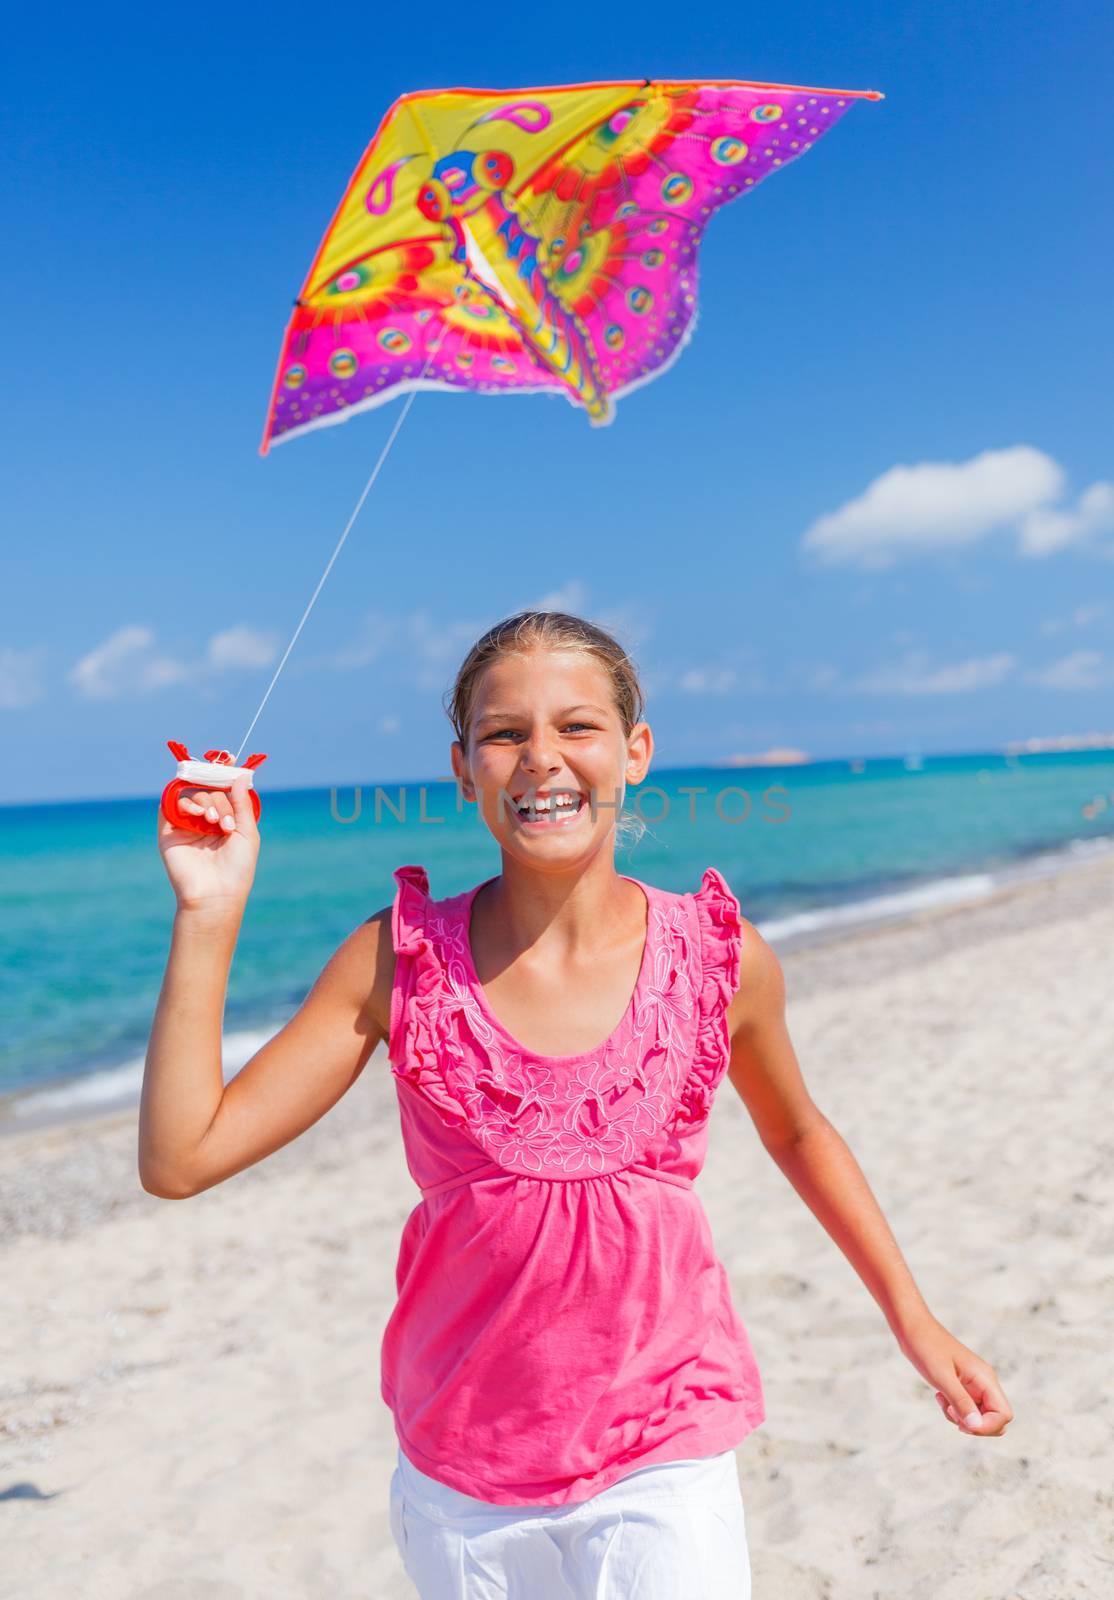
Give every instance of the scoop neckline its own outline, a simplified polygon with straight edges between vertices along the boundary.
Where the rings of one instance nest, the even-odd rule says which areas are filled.
[[[470,926],[473,903],[480,890],[500,875],[496,874],[474,885],[464,897],[460,913],[463,933],[461,943],[466,974],[475,1000],[488,1022],[524,1057],[545,1064],[559,1065],[573,1064],[600,1055],[610,1048],[617,1035],[628,1025],[639,1009],[649,977],[652,962],[651,947],[656,927],[656,903],[651,887],[641,880],[626,874],[616,874],[620,878],[635,883],[642,891],[646,901],[647,913],[645,937],[640,965],[634,988],[622,1017],[607,1037],[593,1048],[578,1053],[561,1055],[543,1055],[527,1047],[515,1037],[493,1012],[477,973],[472,955]]]

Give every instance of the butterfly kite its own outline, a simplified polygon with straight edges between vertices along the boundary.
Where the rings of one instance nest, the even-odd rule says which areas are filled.
[[[349,184],[297,299],[283,344],[262,446],[350,416],[416,387],[562,393],[597,425],[611,421],[615,399],[657,376],[679,354],[695,323],[698,248],[713,213],[810,149],[858,99],[882,99],[877,91],[839,91],[733,81],[702,82],[637,80],[509,91],[459,89],[405,94],[387,112]]]
[[[297,297],[283,343],[261,448],[382,404],[401,392],[426,388],[561,393],[598,425],[611,421],[616,399],[659,375],[680,353],[695,326],[699,244],[712,214],[812,148],[858,99],[882,100],[878,91],[835,90],[728,80],[704,82],[631,80],[508,91],[465,89],[408,93],[392,104],[357,167]],[[219,822],[181,812],[176,799],[185,786],[226,790],[267,758],[212,750],[200,762],[172,739],[179,769],[164,793],[163,812],[174,827],[219,834]],[[241,752],[393,440],[393,432],[241,743]]]

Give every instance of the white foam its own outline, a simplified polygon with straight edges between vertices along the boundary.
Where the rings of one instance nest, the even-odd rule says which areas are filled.
[[[981,899],[1006,885],[1048,876],[1114,851],[1114,838],[1072,839],[1062,847],[1046,851],[994,870],[929,880],[905,889],[840,904],[776,917],[754,924],[771,945],[807,935],[835,934],[839,929],[882,922],[931,908]]]
[[[800,934],[879,921],[930,907],[982,898],[995,887],[993,874],[972,874],[964,877],[936,880],[908,889],[835,906],[807,910],[757,923],[758,930],[771,944]]]
[[[145,1057],[137,1057],[116,1066],[99,1070],[47,1089],[10,1096],[4,1109],[11,1119],[54,1118],[84,1112],[107,1110],[137,1102],[141,1092]],[[222,1047],[223,1076],[226,1084],[282,1026],[281,1022],[271,1029],[255,1029],[232,1032],[224,1035]]]

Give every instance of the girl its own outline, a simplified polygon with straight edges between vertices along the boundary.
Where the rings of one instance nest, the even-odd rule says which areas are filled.
[[[222,824],[225,836],[191,834],[159,821],[159,846],[178,901],[171,948],[147,1057],[139,1126],[140,1179],[150,1193],[179,1198],[205,1190],[283,1146],[322,1116],[356,1080],[378,1042],[387,1041],[409,1170],[423,1194],[404,1227],[396,1269],[398,1297],[382,1339],[381,1390],[398,1436],[390,1521],[406,1569],[424,1600],[737,1600],[750,1594],[750,1566],[734,1449],[766,1416],[760,1375],[692,1181],[702,1168],[714,1093],[726,1074],[743,1100],[766,1149],[851,1262],[954,1428],[999,1437],[1013,1416],[994,1371],[929,1312],[849,1147],[808,1095],[786,1028],[781,965],[711,865],[695,892],[673,893],[615,872],[614,849],[625,787],[645,779],[654,746],[633,664],[608,632],[566,613],[530,611],[496,625],[471,648],[451,693],[453,773],[500,847],[501,873],[454,897],[433,899],[421,865],[399,866],[393,902],[352,932],[329,961],[297,1015],[224,1087],[220,1035],[227,974],[260,843],[244,779],[224,794],[195,792],[191,804]]]

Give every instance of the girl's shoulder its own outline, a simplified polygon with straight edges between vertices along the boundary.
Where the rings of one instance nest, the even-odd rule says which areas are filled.
[[[390,1022],[391,1000],[396,968],[396,953],[392,936],[393,907],[388,904],[373,913],[352,933],[341,948],[348,956],[357,983],[366,986],[368,1012],[383,1038],[387,1037]]]

